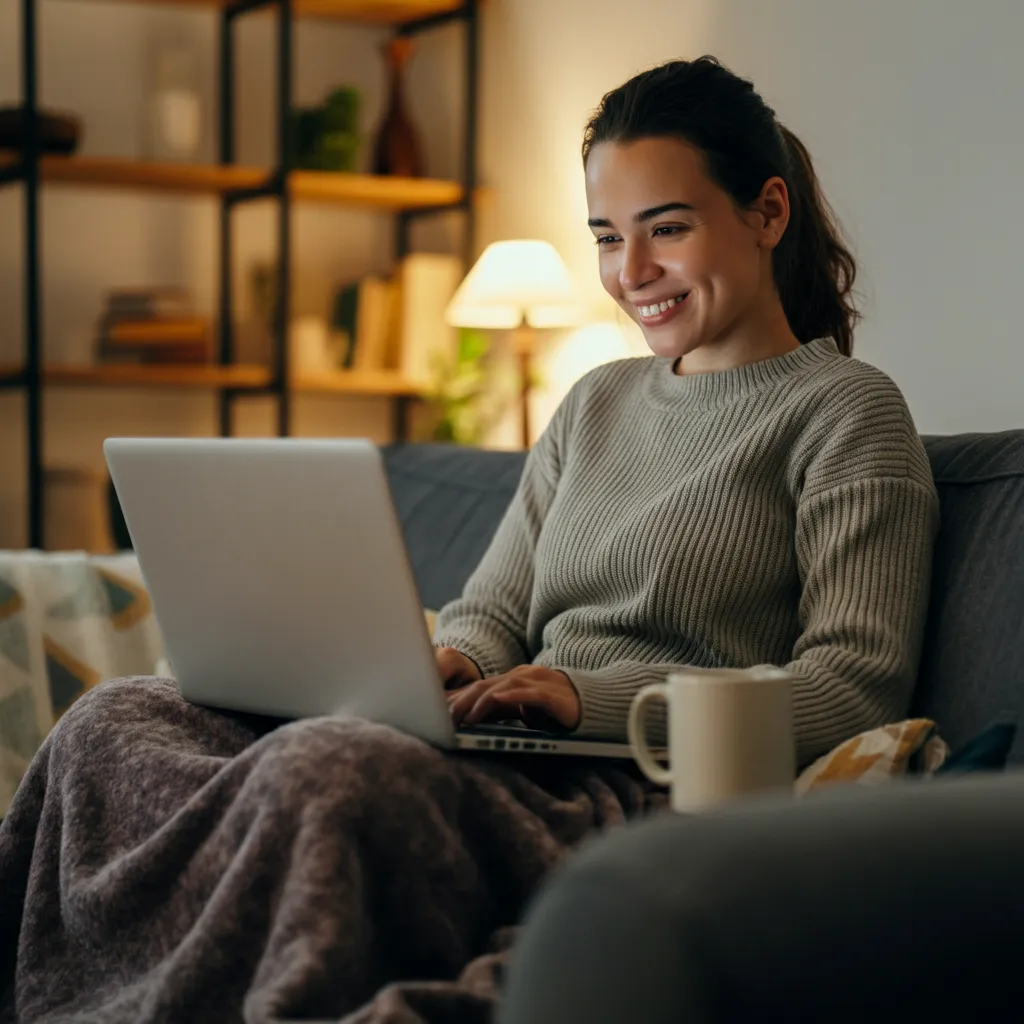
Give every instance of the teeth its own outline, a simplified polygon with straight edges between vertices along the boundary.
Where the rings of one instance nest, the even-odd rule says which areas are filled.
[[[643,306],[637,306],[642,317],[652,317],[664,312],[673,307],[685,298],[685,292],[684,294],[659,303]]]

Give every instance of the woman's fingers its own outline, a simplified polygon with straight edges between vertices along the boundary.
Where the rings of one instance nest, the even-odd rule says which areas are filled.
[[[519,705],[528,705],[550,710],[551,693],[511,674],[477,681],[448,694],[449,709],[456,724],[473,725],[497,715],[507,717],[510,709],[516,711]]]
[[[454,722],[458,725],[464,721],[466,715],[482,694],[494,682],[494,678],[469,683],[460,689],[450,690],[447,695],[449,709]]]
[[[464,725],[475,725],[494,717],[509,717],[509,711],[513,712],[513,717],[518,717],[519,706],[529,706],[548,709],[549,695],[538,689],[513,682],[506,687],[493,687],[482,694],[477,700],[464,719]]]
[[[513,717],[530,720],[535,727],[552,727],[540,724],[549,719],[566,728],[575,729],[581,717],[581,708],[578,695],[568,676],[564,672],[537,666],[522,666],[503,675],[478,680],[448,693],[449,710],[456,725],[474,725],[490,719]]]

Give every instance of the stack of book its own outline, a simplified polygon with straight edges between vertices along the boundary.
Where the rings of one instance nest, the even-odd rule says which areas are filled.
[[[212,360],[212,335],[210,319],[195,313],[188,292],[176,289],[153,288],[120,290],[110,293],[98,326],[97,355],[100,362],[155,364],[205,364]]]

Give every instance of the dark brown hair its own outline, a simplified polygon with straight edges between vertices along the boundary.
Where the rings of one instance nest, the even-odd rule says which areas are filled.
[[[741,207],[748,207],[759,195],[766,180],[777,175],[786,182],[792,211],[787,229],[772,254],[774,280],[791,330],[802,344],[820,337],[831,337],[845,356],[852,353],[854,327],[860,316],[852,298],[857,264],[842,238],[836,217],[822,192],[808,150],[790,130],[781,125],[751,83],[728,70],[714,57],[704,56],[692,61],[672,61],[645,71],[606,95],[586,126],[583,144],[584,164],[594,146],[606,142],[630,142],[649,137],[677,137],[703,151],[709,176]]]

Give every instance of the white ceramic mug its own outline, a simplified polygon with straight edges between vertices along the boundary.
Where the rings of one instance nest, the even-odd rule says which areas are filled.
[[[769,666],[749,669],[681,669],[669,675],[666,683],[646,686],[637,693],[631,706],[628,724],[629,741],[638,766],[651,781],[671,788],[671,803],[675,811],[696,812],[744,795],[776,789],[792,789],[795,776],[795,745],[793,732],[792,677],[783,670]],[[668,705],[669,768],[665,768],[654,759],[645,739],[646,711],[653,700],[665,700]]]

